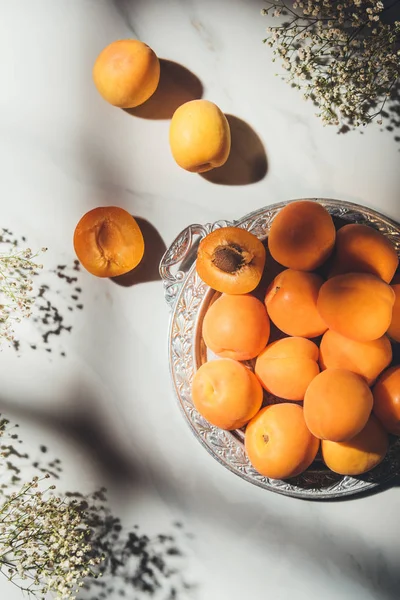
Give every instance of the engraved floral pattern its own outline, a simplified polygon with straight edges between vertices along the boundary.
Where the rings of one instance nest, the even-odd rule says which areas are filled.
[[[164,281],[166,301],[172,309],[169,343],[170,365],[173,384],[182,410],[196,436],[214,458],[237,475],[252,483],[275,492],[299,498],[324,499],[346,496],[367,491],[387,482],[400,472],[400,438],[393,438],[389,452],[384,461],[372,471],[358,478],[344,477],[327,470],[319,458],[303,475],[289,481],[271,480],[257,473],[249,462],[245,453],[240,432],[226,432],[215,427],[206,421],[195,409],[191,397],[191,382],[197,366],[197,325],[208,288],[198,276],[194,267],[195,253],[186,271],[179,270],[197,240],[216,228],[233,224],[249,230],[262,239],[266,238],[274,216],[287,203],[280,203],[254,212],[234,223],[222,221],[212,224],[190,226],[179,235],[165,254],[160,266],[160,272]],[[350,222],[363,223],[382,231],[392,242],[400,255],[400,227],[374,211],[354,204],[333,200],[312,199],[324,205],[332,216]],[[179,268],[174,276],[172,270],[173,266]]]

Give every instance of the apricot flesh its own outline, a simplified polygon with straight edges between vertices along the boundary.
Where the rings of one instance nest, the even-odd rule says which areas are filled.
[[[317,345],[308,339],[297,337],[288,337],[274,342],[266,347],[256,359],[255,372],[264,389],[270,393],[281,398],[294,401],[302,401],[308,386],[319,371],[318,361],[319,353]]]
[[[262,388],[253,372],[239,362],[229,359],[222,359],[204,363],[197,371],[194,377],[192,385],[192,398],[195,406],[199,413],[213,425],[226,430],[241,428],[260,410],[263,398]]]
[[[220,292],[232,294],[245,294],[255,289],[261,280],[265,263],[266,254],[264,246],[258,238],[247,230],[237,227],[223,227],[212,232],[202,239],[199,245],[196,266],[198,274],[207,285]]]
[[[99,277],[114,277],[129,272],[139,264],[144,254],[144,242],[142,233],[136,221],[128,212],[121,208],[112,206],[110,207],[98,207],[88,212],[81,218],[76,227],[73,241],[76,254],[84,268],[92,274]]]
[[[290,403],[283,403],[268,406],[264,408],[248,423],[245,433],[245,448],[249,459],[254,468],[262,475],[274,479],[284,479],[296,476],[308,468],[315,458],[319,448],[319,440],[311,434],[306,425],[303,414],[303,409],[298,405]]]

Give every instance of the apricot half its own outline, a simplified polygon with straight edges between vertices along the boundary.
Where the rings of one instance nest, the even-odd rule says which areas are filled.
[[[387,452],[389,445],[388,435],[378,421],[372,415],[364,428],[354,437],[350,440],[345,442],[336,442],[325,440],[322,441],[321,446],[323,459],[328,468],[339,474],[353,476],[362,474],[370,470],[379,464],[384,458]]]
[[[212,424],[223,429],[231,430],[243,427],[261,408],[263,397],[262,387],[253,372],[239,362],[229,359],[222,359],[204,363],[195,374],[192,385],[192,398],[195,406],[199,413]]]
[[[245,294],[255,289],[260,282],[265,264],[266,253],[263,244],[256,236],[244,229],[236,227],[223,227],[212,232],[202,239],[199,245],[196,266],[197,271],[202,280],[211,287],[220,292],[231,294]]]
[[[319,292],[317,307],[322,319],[327,323],[328,327],[346,337],[359,341],[368,341],[377,339],[386,333],[391,323],[393,306],[395,301],[395,294],[392,288],[375,275],[364,273],[349,273],[333,277],[323,284]]]
[[[372,409],[373,403],[372,393],[365,381],[359,375],[344,369],[327,369],[316,376],[311,382],[305,394],[304,403],[304,415],[308,428],[316,437],[333,441],[343,441],[351,439],[366,425]]]
[[[386,370],[379,378],[373,389],[374,403],[373,411],[387,431],[395,435],[400,436],[400,366],[396,366]]]
[[[293,201],[281,209],[272,222],[268,237],[268,244],[271,254],[276,261],[283,265],[292,269],[304,271],[312,271],[324,263],[330,255],[334,247],[336,235],[336,230],[331,216],[325,208],[316,202],[307,201]]]
[[[306,425],[301,406],[289,403],[283,403],[265,407],[247,424],[245,435],[245,448],[249,459],[254,468],[261,474],[272,479],[285,479],[298,475],[308,468],[315,458],[319,447],[319,440],[311,434]]]
[[[117,207],[99,207],[90,211],[83,216],[76,227],[73,241],[76,254],[81,263],[87,271],[99,277],[114,277],[128,272],[138,265],[144,255],[144,242],[142,233],[135,219],[124,209]]]
[[[363,377],[370,387],[379,375],[390,363],[392,359],[392,349],[390,341],[386,335],[375,340],[364,342],[357,341],[347,338],[332,330],[329,330],[323,335],[320,346],[320,363],[321,369],[334,368],[342,368],[347,369]]]
[[[308,386],[312,380],[319,372],[318,359],[319,353],[317,345],[310,340],[299,337],[289,337],[274,342],[266,347],[256,359],[255,372],[263,387],[272,394],[284,399],[296,401],[302,401]]]
[[[330,273],[330,276],[353,272],[358,272],[371,273],[382,279],[387,283],[391,281],[399,263],[396,251],[390,240],[381,233],[370,226],[359,224],[348,224],[338,230],[336,238],[335,252]]]
[[[221,357],[234,359],[242,361],[254,358],[264,349],[268,341],[270,332],[270,322],[265,308],[262,302],[250,295],[222,295],[209,308],[204,318],[202,330],[203,338],[206,345],[210,350]]]

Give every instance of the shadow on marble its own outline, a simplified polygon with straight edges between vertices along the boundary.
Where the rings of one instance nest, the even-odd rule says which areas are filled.
[[[247,123],[241,119],[231,114],[225,114],[229,123],[231,132],[231,149],[229,157],[227,161],[223,166],[201,174],[201,177],[214,184],[232,186],[243,186],[261,181],[266,175],[268,170],[268,164],[267,157],[264,146],[260,138],[253,128]]]
[[[137,267],[126,274],[111,278],[111,281],[122,287],[129,287],[141,283],[156,281],[160,279],[159,268],[159,264],[162,257],[166,250],[166,246],[160,234],[157,230],[150,222],[143,218],[134,216],[143,234],[145,246],[145,252],[142,261]]]
[[[181,64],[165,59],[160,59],[160,80],[157,88],[154,94],[143,104],[137,107],[130,109],[125,109],[125,112],[133,116],[145,119],[160,120],[171,119],[176,109],[183,104],[189,101],[202,98],[203,92],[203,85],[197,76]]]

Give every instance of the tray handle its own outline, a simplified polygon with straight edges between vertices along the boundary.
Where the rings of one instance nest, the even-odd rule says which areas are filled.
[[[198,224],[193,224],[187,227],[178,235],[164,254],[161,260],[159,268],[160,275],[164,285],[165,300],[172,311],[175,304],[177,297],[190,269],[195,261],[197,253],[197,248],[200,240],[213,230],[222,227],[232,226],[233,223],[226,221],[218,221],[214,223],[202,225]]]

